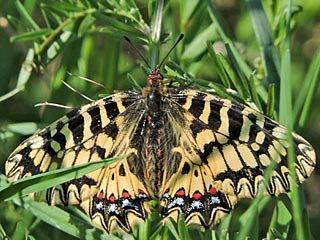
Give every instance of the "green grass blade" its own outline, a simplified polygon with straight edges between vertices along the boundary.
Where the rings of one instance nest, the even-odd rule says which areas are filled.
[[[17,181],[8,184],[0,189],[0,202],[5,200],[9,200],[20,196],[24,196],[34,192],[38,192],[60,184],[80,177],[86,174],[94,171],[122,158],[123,157],[118,157],[100,161],[87,163],[71,167],[56,170],[28,177],[29,178],[23,178]]]
[[[294,114],[294,116],[295,120],[299,116],[300,116],[298,120],[299,126],[301,127],[305,126],[307,120],[310,112],[314,103],[313,101],[320,82],[320,51],[319,49],[310,66],[305,79],[304,78],[304,83],[299,94],[295,103]],[[301,108],[302,110],[301,114],[300,115]]]
[[[191,238],[189,234],[188,228],[185,220],[184,214],[180,214],[178,221],[178,230],[180,238],[184,240],[191,240]]]
[[[262,106],[260,102],[260,100],[258,96],[256,85],[256,81],[257,83],[258,81],[255,76],[256,75],[252,74],[249,79],[249,87],[252,99],[260,112],[263,112]]]
[[[79,12],[83,11],[83,9],[75,4],[69,3],[66,1],[64,2],[58,2],[42,3],[41,6],[42,8],[46,8],[52,11],[57,13],[61,16],[69,16],[70,14],[70,12]]]
[[[152,69],[151,70],[156,68],[156,67],[159,63],[159,59],[160,53],[159,49],[160,45],[160,40],[162,23],[163,13],[164,4],[164,0],[158,0],[160,1],[156,1],[155,11],[153,13],[151,25],[152,33],[149,43],[149,64]]]
[[[108,54],[107,53],[104,57],[104,61],[102,62],[106,63],[102,68],[101,66],[101,71],[100,75],[105,76],[103,80],[104,81],[104,85],[108,87],[108,89],[115,89],[117,86],[117,81],[114,80],[117,79],[118,68],[120,55],[120,43],[118,39],[110,38],[109,37],[105,40],[107,40],[110,47]]]
[[[290,25],[291,13],[292,12],[288,11],[287,20],[287,28],[286,37],[283,45],[283,49],[281,67],[280,97],[280,107],[279,118],[280,122],[284,124],[291,130],[293,126],[292,98],[291,94],[292,90],[291,81],[291,63],[290,40]],[[293,142],[292,135],[288,133],[288,141],[290,145],[288,149],[288,164],[292,180],[292,188],[291,192],[293,207],[293,219],[295,224],[295,228],[296,236],[298,240],[306,239],[308,235],[304,226],[301,211],[303,207],[299,196],[299,192],[297,186],[293,183],[297,183],[297,178],[295,168],[295,152],[293,148]],[[291,1],[289,0],[288,3],[288,9],[291,10]]]
[[[166,222],[166,226],[174,238],[174,239],[178,240],[182,240],[182,239],[177,231],[176,227],[174,225],[172,220],[170,219],[169,218]]]
[[[272,118],[274,118],[275,112],[275,86],[274,84],[270,84],[268,88],[268,93],[267,104],[266,115]]]
[[[1,102],[13,96],[19,92],[23,90],[31,75],[33,69],[34,57],[34,51],[33,49],[29,49],[25,60],[20,70],[16,86],[13,90],[1,96],[0,97],[0,102]]]
[[[210,41],[207,41],[207,46],[209,54],[212,58],[217,71],[219,76],[222,83],[226,88],[230,88],[231,87],[230,80],[228,76],[228,75],[224,69],[224,63],[227,63],[226,59],[220,54],[216,53],[214,49],[213,50],[213,46]]]
[[[271,221],[268,229],[268,233],[271,239],[275,239],[278,238],[283,239],[287,239],[288,234],[291,220],[292,220],[292,216],[290,212],[284,204],[283,201],[277,199],[277,203],[275,208],[274,209]]]
[[[262,57],[265,69],[265,73],[268,84],[274,83],[276,87],[280,85],[280,62],[278,54],[276,49],[273,43],[272,33],[269,25],[268,20],[262,5],[261,1],[251,0],[246,0],[249,12],[251,18],[254,31],[260,46],[261,52]],[[277,87],[276,90],[276,99],[279,99],[279,92]]]
[[[258,215],[259,217],[261,211],[265,208],[270,199],[269,197],[266,197],[261,194],[260,194],[253,200],[251,205],[250,206],[240,218],[239,217],[240,230],[237,236],[236,235],[236,239],[240,239],[238,240],[244,239],[249,236],[253,239],[257,239],[258,237],[259,222]]]
[[[2,225],[0,223],[0,239],[6,239],[7,237],[7,235]]]
[[[53,32],[52,31],[51,29],[38,29],[40,30],[25,33],[14,36],[9,39],[13,42],[22,41],[34,41],[40,38],[44,37],[49,34]]]
[[[39,129],[39,125],[33,122],[23,122],[21,123],[14,123],[7,125],[7,129],[13,133],[21,135],[25,135],[26,136],[30,135],[34,133]]]
[[[35,222],[35,218],[33,214],[28,211],[24,211],[22,215],[22,221],[19,221],[16,226],[15,229],[12,239],[17,240],[21,239],[22,240],[26,239],[29,235],[29,230],[34,222]]]
[[[211,40],[211,41],[216,39],[216,31],[215,24],[213,23],[210,25],[202,32],[190,42],[186,47],[181,57],[184,61],[190,59],[188,60],[193,59],[200,56],[205,50],[207,46],[204,43],[209,40]]]
[[[230,46],[230,49],[239,67],[245,75],[247,77],[249,77],[252,72],[251,68],[248,66],[246,62],[242,59],[241,55],[235,46],[234,42],[228,37],[225,30],[224,29],[221,18],[217,10],[212,1],[208,0],[207,1],[207,5],[208,5],[207,9],[209,14],[210,19],[212,20],[216,27],[219,34],[224,42]]]
[[[26,9],[22,3],[18,0],[16,0],[15,3],[16,6],[18,11],[21,15],[24,20],[28,25],[30,27],[34,30],[40,30],[40,28],[36,22],[35,22]]]
[[[50,206],[43,202],[28,201],[27,203],[24,203],[24,207],[30,211],[36,217],[62,231],[80,239],[85,239],[87,235],[94,235],[98,240],[99,235],[104,234],[96,228],[92,226],[89,222],[84,220],[65,211],[59,208],[54,206]]]
[[[44,62],[46,63],[44,64],[49,64],[52,60],[58,56],[58,55],[67,44],[76,39],[76,36],[74,32],[66,30],[67,31],[62,31],[58,38],[49,45],[48,46],[45,56]]]
[[[246,76],[244,74],[235,55],[234,56],[234,52],[229,44],[226,44],[227,53],[231,63],[232,68],[236,74],[236,77],[231,79],[237,91],[239,92],[243,99],[247,100],[251,100],[251,96],[250,93],[248,80]]]

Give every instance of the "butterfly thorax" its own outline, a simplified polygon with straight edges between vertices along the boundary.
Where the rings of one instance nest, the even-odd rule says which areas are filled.
[[[149,74],[148,79],[148,87],[144,89],[142,94],[145,99],[146,99],[145,104],[146,102],[146,114],[156,117],[161,114],[162,108],[161,110],[162,97],[165,90],[164,89],[162,84],[163,78],[164,77],[160,74],[158,69],[155,69]]]

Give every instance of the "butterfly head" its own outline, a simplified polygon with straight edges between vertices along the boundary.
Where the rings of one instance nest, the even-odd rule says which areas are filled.
[[[148,78],[148,83],[151,88],[158,88],[162,86],[163,76],[160,72],[158,68],[157,68],[153,70],[152,71],[149,75]]]
[[[166,60],[170,54],[175,48],[182,39],[183,39],[184,35],[185,34],[180,34],[179,38],[177,40],[174,45],[173,45],[165,56],[162,60],[160,64],[153,70],[151,72],[148,77],[148,83],[151,88],[153,87],[156,88],[161,88],[162,86],[163,77],[159,70],[163,65]],[[144,60],[148,67],[150,68],[149,64],[147,62],[142,55],[139,54]]]

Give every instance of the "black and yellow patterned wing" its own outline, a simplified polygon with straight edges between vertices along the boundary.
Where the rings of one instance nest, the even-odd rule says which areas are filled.
[[[140,163],[136,157],[138,154],[136,148],[128,148],[126,152],[127,157],[110,165],[106,168],[97,194],[92,197],[82,201],[81,206],[91,218],[93,222],[99,227],[109,232],[121,229],[130,232],[133,226],[144,221],[150,211],[149,202],[153,197],[152,193],[145,182],[139,178],[139,175],[133,174],[136,171],[132,168]]]
[[[166,96],[174,114],[180,113],[178,117],[171,114],[172,128],[179,132],[180,145],[172,150],[172,154],[179,156],[180,163],[175,169],[175,173],[167,177],[161,189],[161,194],[162,215],[176,219],[180,213],[184,213],[187,223],[200,225],[207,227],[218,222],[220,218],[231,210],[239,198],[252,198],[257,194],[260,185],[264,180],[265,172],[272,162],[276,162],[276,166],[272,171],[265,193],[271,195],[276,195],[290,190],[292,183],[288,168],[287,151],[288,147],[287,136],[288,132],[286,128],[256,111],[243,105],[208,94],[191,90],[173,90]],[[295,165],[298,183],[303,182],[311,173],[315,166],[315,153],[311,145],[297,134],[293,133],[294,146],[296,157]],[[172,163],[167,162],[166,166],[172,168]]]
[[[76,109],[70,112],[65,116],[39,132],[30,137],[17,147],[9,157],[6,163],[6,171],[9,181],[14,181],[18,179],[52,170],[100,160],[116,156],[125,156],[129,150],[129,145],[132,133],[135,129],[135,123],[139,117],[134,114],[141,97],[139,94],[132,92],[124,92],[113,95]],[[33,194],[33,197],[38,200],[45,200],[50,204],[76,204],[92,197],[100,191],[100,185],[106,181],[105,177],[115,170],[115,166],[111,165],[60,185],[49,189],[47,191]],[[127,163],[127,159],[119,161],[121,171]],[[147,192],[146,187],[139,186],[143,192]],[[134,197],[139,194],[134,192],[130,192],[131,196]],[[134,178],[138,182],[134,185],[141,185],[138,179]],[[116,186],[121,189],[119,181]],[[103,190],[106,194],[110,191]]]

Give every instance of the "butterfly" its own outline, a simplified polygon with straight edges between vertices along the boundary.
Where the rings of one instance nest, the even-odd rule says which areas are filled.
[[[26,177],[56,169],[97,161],[119,156],[125,157],[102,168],[73,180],[51,188],[44,193],[35,193],[31,196],[36,199],[44,199],[50,204],[79,204],[97,226],[109,232],[119,229],[130,232],[136,224],[144,221],[151,212],[150,201],[155,199],[161,206],[160,214],[164,220],[171,218],[177,221],[180,215],[184,215],[186,223],[207,228],[219,222],[223,216],[231,211],[240,198],[252,198],[262,190],[267,195],[276,195],[290,190],[293,184],[288,165],[288,134],[292,134],[295,156],[295,167],[298,184],[309,177],[315,167],[315,152],[311,145],[297,133],[290,133],[285,127],[257,111],[245,105],[204,92],[185,88],[173,88],[164,86],[161,71],[156,67],[148,77],[148,86],[139,92],[133,91],[119,92],[73,110],[55,122],[35,134],[23,142],[15,149],[6,162],[6,174],[10,182]],[[264,174],[272,163],[277,163],[266,180]],[[265,179],[267,183],[265,189],[261,187]]]

